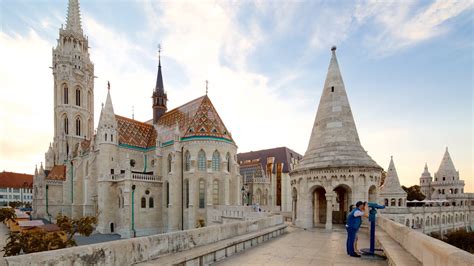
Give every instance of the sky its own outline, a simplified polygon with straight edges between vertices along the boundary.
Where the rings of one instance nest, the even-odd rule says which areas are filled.
[[[304,155],[308,143],[331,54],[330,46],[337,45],[337,56],[362,145],[376,162],[386,169],[392,155],[402,185],[417,185],[426,162],[432,175],[437,171],[446,147],[466,184],[465,191],[474,192],[473,87],[474,1],[466,1],[185,1],[81,0],[80,4],[83,30],[89,39],[90,55],[95,67],[94,101],[96,126],[107,91],[107,81],[111,82],[111,94],[116,114],[132,117],[132,109],[136,120],[145,121],[152,118],[151,96],[156,80],[158,43],[162,48],[162,67],[169,110],[205,94],[205,81],[209,80],[209,96],[237,144],[240,152],[286,146]],[[34,167],[44,160],[44,154],[53,138],[53,78],[51,69],[52,55],[61,26],[66,20],[67,0],[0,0],[0,170],[33,173]]]

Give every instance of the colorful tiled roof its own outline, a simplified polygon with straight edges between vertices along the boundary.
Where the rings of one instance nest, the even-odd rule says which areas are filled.
[[[51,180],[56,180],[65,181],[66,179],[66,166],[64,165],[55,165],[46,177],[46,179]]]
[[[244,179],[245,183],[249,183],[250,182],[255,178],[261,178],[266,176],[262,166],[260,162],[260,159],[256,159],[252,160],[248,160],[244,161],[240,164],[240,173],[241,175]]]
[[[164,142],[171,140],[176,127],[177,125],[184,138],[191,137],[204,137],[202,136],[221,138],[233,142],[232,138],[218,114],[207,94],[172,110],[166,113],[159,119],[158,124],[160,128],[160,134],[163,134],[162,138]]]
[[[10,172],[8,172],[2,171],[4,172],[0,172],[0,188],[31,188],[33,184],[33,175]]]
[[[157,136],[156,131],[152,125],[117,115],[115,116],[117,123],[119,138],[119,144],[123,144],[146,149],[155,146]]]
[[[262,167],[266,168],[267,158],[270,157],[275,157],[275,162],[274,160],[275,165],[279,163],[283,163],[283,167],[282,172],[287,173],[292,170],[291,168],[292,162],[292,158],[298,161],[302,159],[302,155],[286,147],[280,147],[276,148],[269,149],[236,154],[238,162],[243,162],[247,160],[252,160],[259,159]],[[273,172],[276,172],[276,167],[274,167]]]

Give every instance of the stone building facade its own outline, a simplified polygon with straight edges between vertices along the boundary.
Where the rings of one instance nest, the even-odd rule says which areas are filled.
[[[292,201],[290,179],[289,172],[294,169],[301,159],[303,157],[296,152],[286,147],[279,147],[270,149],[240,153],[237,156],[240,167],[240,173],[243,179],[244,185],[241,189],[243,199],[246,204],[251,205],[257,203],[266,210],[286,212],[291,212],[292,208]]]
[[[361,145],[336,56],[336,47],[332,47],[332,54],[316,117],[307,150],[301,161],[294,170],[290,172],[293,201],[293,220],[298,227],[308,228],[320,225],[330,230],[333,223],[344,224],[350,205],[359,200],[375,202],[377,200],[378,188],[384,174],[383,170],[367,153]]]
[[[236,158],[237,147],[207,94],[172,110],[167,110],[167,95],[164,89],[161,63],[159,59],[156,83],[152,97],[153,118],[145,123],[115,114],[111,94],[111,87],[109,82],[106,101],[101,111],[98,127],[93,134],[93,65],[89,59],[87,41],[81,29],[78,0],[69,0],[66,28],[61,29],[57,47],[53,49],[54,102],[55,139],[45,155],[45,168],[40,168],[34,176],[34,198],[33,202],[34,216],[54,219],[59,212],[74,218],[90,215],[98,215],[98,231],[102,233],[119,233],[123,238],[193,228],[207,224],[207,211],[218,205],[240,205],[241,178]]]
[[[404,190],[400,188],[399,178],[392,158],[387,172],[387,176],[384,183],[381,188],[380,197],[380,204],[384,204],[386,208],[380,212],[388,218],[392,220],[427,234],[434,232],[444,234],[450,231],[461,229],[470,231],[474,230],[474,193],[464,193],[464,181],[459,178],[459,172],[455,169],[454,164],[447,148],[435,176],[439,181],[431,182],[431,175],[426,164],[423,172],[420,178],[420,183],[421,191],[426,197],[422,202],[410,202],[406,200],[406,194]]]

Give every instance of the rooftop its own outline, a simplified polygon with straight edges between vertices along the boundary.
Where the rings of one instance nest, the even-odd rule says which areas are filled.
[[[4,172],[0,172],[0,187],[3,188],[31,188],[33,184],[33,175],[10,172],[2,171]]]

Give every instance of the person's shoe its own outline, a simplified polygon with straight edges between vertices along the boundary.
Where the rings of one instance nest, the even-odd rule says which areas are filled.
[[[353,257],[361,257],[361,255],[357,254],[353,254],[349,256]]]

